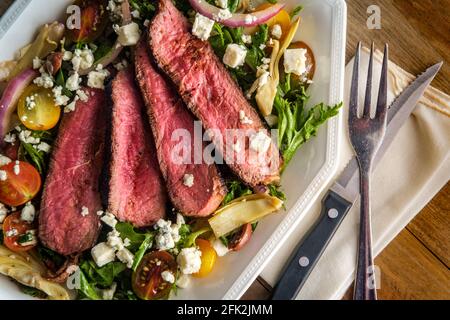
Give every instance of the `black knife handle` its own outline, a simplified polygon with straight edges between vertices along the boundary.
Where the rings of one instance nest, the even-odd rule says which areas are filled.
[[[353,204],[346,200],[333,191],[329,191],[322,201],[322,209],[320,217],[317,223],[313,226],[309,232],[300,242],[282,273],[279,281],[273,292],[272,300],[294,300],[316,264],[347,213]]]

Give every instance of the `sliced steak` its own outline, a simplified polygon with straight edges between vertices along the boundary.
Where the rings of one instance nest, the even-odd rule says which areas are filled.
[[[90,96],[87,102],[77,101],[75,111],[64,115],[52,153],[48,175],[44,186],[39,219],[39,238],[45,246],[61,254],[66,255],[81,252],[93,246],[97,238],[100,228],[100,221],[96,212],[101,209],[101,203],[99,191],[99,177],[103,161],[105,133],[105,95],[102,90],[82,89]]]
[[[159,12],[152,21],[149,32],[150,38],[149,44],[152,52],[158,64],[174,82],[180,94],[190,109],[202,122],[204,127],[209,130],[216,130],[221,135],[215,134],[212,138],[215,145],[233,171],[240,176],[242,180],[251,185],[267,184],[279,180],[281,162],[278,149],[273,142],[264,142],[265,146],[258,146],[257,140],[250,144],[250,131],[255,138],[257,132],[264,131],[260,133],[259,138],[269,136],[258,114],[245,98],[241,90],[232,78],[209,44],[193,36],[190,31],[190,26],[186,18],[176,9],[171,0],[159,0]],[[248,132],[247,137],[238,149],[229,150],[235,141],[223,143],[222,138],[227,136],[226,129],[240,129]],[[234,161],[236,154],[243,156],[243,160]]]
[[[190,135],[191,141],[189,148],[194,151],[194,117],[184,105],[178,94],[174,89],[152,65],[147,46],[144,42],[140,42],[136,48],[135,57],[136,74],[144,98],[157,147],[157,153],[161,170],[166,181],[170,198],[175,207],[187,216],[209,216],[220,204],[227,193],[215,164],[208,164],[203,161],[199,164],[195,164],[193,153],[188,161],[177,161],[171,156],[179,143],[178,139],[173,139],[172,134],[181,129]],[[185,185],[185,176],[193,175],[193,186]],[[199,150],[203,153],[205,146],[202,141],[203,147]]]
[[[156,156],[156,150],[147,120],[144,116],[144,105],[138,88],[134,81],[134,73],[128,69],[118,73],[112,82],[112,98],[113,102],[112,123],[112,136],[111,140],[112,154],[110,169],[109,198],[109,211],[115,215],[119,220],[129,222],[138,227],[151,225],[161,218],[164,218],[166,209],[166,190]]]

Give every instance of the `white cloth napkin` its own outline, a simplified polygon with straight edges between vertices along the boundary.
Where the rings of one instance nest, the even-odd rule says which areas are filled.
[[[372,203],[373,246],[375,255],[379,254],[387,245],[433,197],[450,180],[450,96],[432,87],[429,87],[412,114],[401,129],[380,163],[373,173],[371,198]],[[356,262],[357,240],[359,229],[359,202],[357,202],[348,214],[305,284],[297,299],[340,299],[353,281]],[[292,235],[261,275],[269,284],[274,285],[282,268],[295,247],[319,216],[321,205],[320,200],[328,189],[327,185],[319,198]],[[414,77],[393,63],[389,64],[389,103],[401,92]],[[362,53],[360,75],[360,98],[363,102],[369,51],[365,48]],[[347,133],[342,135],[343,139],[340,161],[340,169],[343,169],[353,153]],[[372,101],[376,101],[379,75],[381,70],[382,53],[377,51],[374,66],[374,97]],[[348,99],[353,60],[346,66],[346,88],[344,106],[348,106]],[[348,119],[348,107],[344,108],[344,118]]]

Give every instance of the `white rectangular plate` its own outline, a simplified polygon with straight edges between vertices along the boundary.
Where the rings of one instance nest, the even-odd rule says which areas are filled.
[[[188,289],[178,290],[178,295],[173,299],[239,299],[267,264],[298,223],[302,221],[303,215],[317,198],[318,194],[336,172],[339,147],[338,143],[342,128],[342,114],[328,121],[319,131],[317,136],[304,146],[300,150],[283,175],[282,185],[287,197],[286,210],[265,219],[260,223],[250,242],[242,251],[220,258],[212,274],[203,279],[196,279]],[[309,90],[311,104],[322,102],[333,104],[343,101],[343,84],[345,56],[346,10],[345,0],[285,0],[290,9],[300,4],[305,8],[300,15],[302,20],[296,39],[304,41],[311,47],[315,55],[317,64],[314,81]],[[63,15],[66,7],[72,0],[17,0],[0,21],[0,61],[11,59],[16,51],[30,42],[40,25],[53,21]],[[28,299],[15,286],[2,276],[0,280],[0,299]]]

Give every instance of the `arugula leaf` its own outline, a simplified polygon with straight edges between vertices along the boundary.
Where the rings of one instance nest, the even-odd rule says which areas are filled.
[[[98,62],[98,61],[109,53],[112,49],[112,43],[111,43],[108,41],[102,41],[93,54],[94,56],[94,64]]]
[[[132,8],[139,11],[141,18],[146,19],[150,19],[154,14],[156,10],[155,6],[149,1],[143,0],[129,0],[129,3],[131,7]]]
[[[58,72],[55,79],[55,83],[63,88],[62,90],[62,94],[70,98],[72,98],[74,97],[74,93],[73,93],[65,87],[65,82],[66,84],[65,77],[66,77],[62,68],[58,71]]]
[[[35,166],[39,173],[42,175],[44,174],[47,168],[47,161],[48,155],[43,151],[38,150],[32,145],[28,143],[21,141],[18,152],[18,156],[19,160],[23,160],[28,162]],[[51,145],[53,141],[53,131],[33,131],[29,130],[31,131],[31,136],[35,138],[39,138],[41,142],[45,142]],[[21,126],[21,130],[28,130],[25,126]]]
[[[179,10],[185,14],[187,14],[188,11],[192,9],[191,4],[190,6],[189,1],[185,0],[173,0],[173,2],[177,8]]]
[[[135,254],[133,263],[132,268],[132,269],[134,272],[141,261],[146,252],[152,245],[153,238],[153,234],[146,234],[145,236],[145,240],[143,241],[139,247],[138,251]]]
[[[41,261],[50,261],[55,265],[55,269],[57,269],[61,266],[62,266],[66,259],[65,257],[50,249],[42,246],[43,245],[38,245],[37,248],[37,252]]]
[[[119,232],[122,239],[128,238],[130,241],[130,246],[128,246],[128,249],[133,252],[138,251],[142,243],[146,240],[146,234],[137,232],[134,228],[132,224],[124,222],[118,222],[116,225],[115,229]]]
[[[259,29],[252,37],[252,44],[259,47],[260,45],[264,45],[267,43],[269,36],[269,29],[267,24],[261,24],[260,26],[259,24]]]
[[[235,181],[228,182],[227,185],[228,192],[224,198],[222,202],[222,206],[223,206],[235,199],[243,196],[252,194],[254,192],[246,186],[240,181],[238,180],[233,180]]]
[[[21,292],[30,296],[41,299],[45,299],[49,296],[46,293],[36,288],[27,286],[20,283],[16,281],[14,281],[18,286]]]
[[[237,9],[239,5],[240,1],[241,0],[228,0],[228,8],[232,14],[233,13],[237,10]]]
[[[94,286],[90,283],[89,282],[83,272],[83,271],[80,270],[79,275],[80,273],[80,288],[77,290],[81,293],[82,297],[84,297],[91,300],[101,300],[101,298],[98,294]]]
[[[293,93],[288,93],[295,96],[295,101],[290,101],[286,99],[287,95],[283,98],[279,91],[275,97],[274,106],[278,116],[278,143],[284,158],[284,168],[287,165],[294,155],[298,148],[311,138],[316,135],[318,128],[322,124],[328,119],[338,114],[339,110],[342,106],[342,102],[333,106],[327,106],[323,103],[318,104],[305,112],[305,105],[308,99],[304,89]]]
[[[226,236],[222,236],[219,238],[220,240],[224,245],[224,246],[228,247],[229,243],[229,241],[227,237]]]
[[[287,200],[286,199],[286,195],[276,186],[272,184],[270,184],[269,186],[268,184],[269,193],[270,195],[279,199],[283,201]]]
[[[90,260],[85,260],[80,264],[80,268],[83,272],[85,276],[87,281],[93,286],[99,285],[103,287],[110,287],[115,279],[120,273],[126,269],[126,265],[120,262],[111,262],[102,267],[98,267],[94,261]]]
[[[300,6],[295,7],[291,13],[290,14],[291,19],[295,17],[297,15],[303,10],[303,6],[299,5]]]
[[[182,248],[188,248],[194,246],[195,244],[196,239],[201,235],[211,231],[211,228],[209,227],[205,227],[201,229],[192,233],[187,237],[186,238],[182,245]]]

